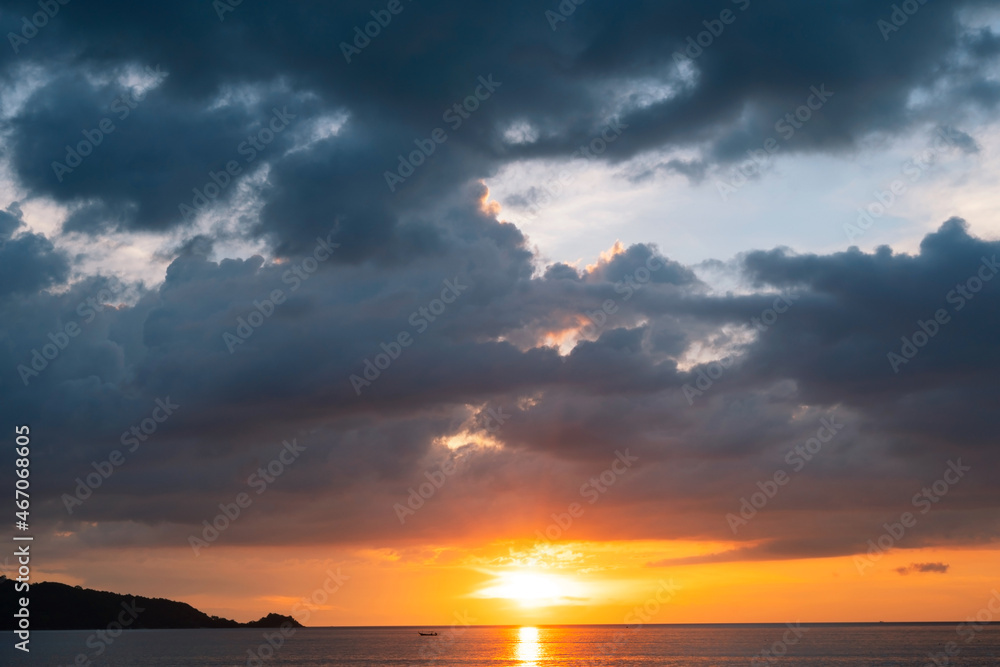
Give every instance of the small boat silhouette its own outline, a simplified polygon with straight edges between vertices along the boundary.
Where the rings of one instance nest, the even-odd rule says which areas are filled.
[[[436,632],[424,632],[418,631],[418,634],[422,636],[436,636],[439,634]]]

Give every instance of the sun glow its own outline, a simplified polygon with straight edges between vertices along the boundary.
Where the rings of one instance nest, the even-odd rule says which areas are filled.
[[[616,240],[612,247],[600,253],[598,261],[593,264],[585,266],[588,273],[592,273],[600,267],[601,263],[607,263],[619,255],[624,254],[625,248],[620,240]]]
[[[558,604],[570,604],[581,599],[582,585],[566,576],[538,573],[526,571],[513,571],[498,574],[492,585],[478,592],[478,597],[505,599],[515,601],[526,607],[548,606]]]

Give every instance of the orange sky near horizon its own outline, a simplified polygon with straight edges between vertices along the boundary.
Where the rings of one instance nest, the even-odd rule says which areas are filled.
[[[43,570],[38,578],[114,592],[180,600],[210,614],[248,622],[271,612],[292,615],[308,626],[407,625],[450,625],[459,621],[476,625],[819,622],[962,621],[984,607],[1000,585],[1000,552],[996,549],[894,549],[860,574],[853,556],[793,560],[716,563],[652,568],[649,563],[668,558],[715,553],[729,548],[728,544],[669,541],[569,542],[547,546],[510,541],[476,546],[413,546],[403,549],[304,547],[233,547],[213,549],[192,562],[188,554],[159,549],[118,549],[83,555],[71,567]],[[915,563],[946,563],[948,572],[897,572]],[[87,571],[85,580],[67,573]]]

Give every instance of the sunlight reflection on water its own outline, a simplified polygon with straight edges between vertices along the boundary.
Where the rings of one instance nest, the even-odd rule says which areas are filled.
[[[188,630],[130,630],[121,634],[93,664],[138,667],[227,667],[260,663],[247,660],[248,652],[269,656],[264,667],[397,667],[445,665],[456,667],[588,667],[592,665],[662,667],[744,667],[780,639],[788,629],[783,623],[741,626],[644,626],[638,630],[614,626],[494,626],[461,628],[437,627],[438,637],[420,637],[417,632],[428,627],[354,628],[300,628],[276,649],[263,637],[272,631],[262,629]],[[786,656],[771,664],[793,667],[845,667],[857,665],[930,665],[928,654],[937,655],[957,637],[955,625],[883,625],[812,625],[799,643],[789,647]],[[0,665],[58,665],[81,664],[76,656],[96,658],[86,644],[92,630],[39,632],[39,643],[32,642],[30,664],[15,656],[12,642],[0,642]],[[971,642],[961,644],[961,653],[948,659],[949,667],[996,667],[1000,648],[1000,624],[984,625]]]
[[[541,649],[538,640],[538,629],[534,627],[520,627],[518,637],[518,642],[516,646],[516,653],[517,659],[521,661],[521,667],[537,667],[538,661],[541,657]]]

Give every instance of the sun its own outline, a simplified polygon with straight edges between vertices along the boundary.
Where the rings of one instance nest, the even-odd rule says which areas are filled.
[[[566,576],[526,571],[510,571],[497,574],[495,580],[488,586],[478,592],[477,597],[508,599],[527,607],[547,606],[557,604],[568,604],[581,599],[582,584]]]

